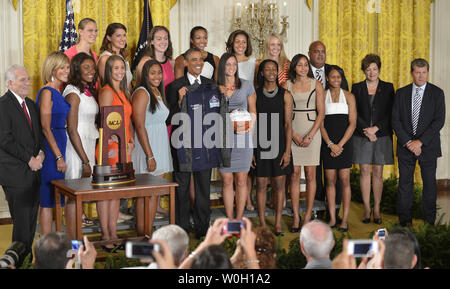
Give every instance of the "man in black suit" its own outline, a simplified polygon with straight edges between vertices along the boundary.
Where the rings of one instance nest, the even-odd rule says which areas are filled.
[[[211,169],[204,169],[193,171],[192,166],[197,164],[195,160],[188,157],[186,162],[179,160],[177,151],[171,142],[172,155],[174,168],[173,179],[180,185],[176,188],[175,203],[175,212],[176,224],[183,228],[189,235],[190,229],[190,220],[189,216],[190,202],[189,193],[191,174],[192,172],[194,179],[195,193],[194,216],[194,222],[197,239],[205,235],[209,227],[210,211],[210,189]],[[213,81],[200,75],[202,71],[204,63],[201,51],[195,48],[191,48],[185,54],[185,63],[187,67],[187,73],[182,77],[177,79],[168,85],[166,98],[169,108],[169,113],[168,122],[172,122],[172,117],[177,113],[182,112],[186,112],[187,103],[184,99],[189,90],[193,90],[201,86],[212,84]],[[176,134],[177,125],[173,125],[173,133]]]
[[[41,177],[40,172],[44,158],[44,146],[39,114],[33,101],[26,96],[30,93],[30,78],[25,68],[14,64],[6,73],[6,79],[8,90],[6,94],[0,98],[0,183],[3,187],[13,223],[12,241],[19,241],[25,244],[29,254],[32,252],[32,245],[36,228],[39,203],[39,193]]]
[[[329,84],[326,78],[328,72],[332,65],[326,63],[326,48],[324,44],[320,41],[315,41],[310,44],[308,53],[310,60],[311,67],[310,68],[315,78],[321,82],[325,90],[329,88]],[[316,175],[316,182],[317,186],[315,199],[320,201],[324,201],[326,194],[325,187],[322,180],[322,159],[319,166],[317,166]],[[336,217],[339,224],[340,221],[339,214],[340,206],[338,209],[337,205],[340,205],[342,200],[342,193],[339,180],[337,180],[336,185]],[[348,91],[348,85],[343,69],[338,66],[342,71],[343,78],[342,76],[341,88]],[[318,216],[322,218],[324,216]]]
[[[437,193],[436,176],[437,158],[441,156],[440,131],[445,122],[445,98],[443,90],[427,81],[429,65],[425,59],[415,59],[411,64],[411,74],[413,78],[413,83],[399,89],[396,95],[392,112],[392,125],[397,137],[397,151],[399,170],[399,182],[397,208],[400,223],[403,227],[411,223],[412,219],[410,211],[413,199],[414,172],[417,160],[419,163],[423,183],[422,200],[422,207],[425,222],[434,225],[436,217],[436,203]]]

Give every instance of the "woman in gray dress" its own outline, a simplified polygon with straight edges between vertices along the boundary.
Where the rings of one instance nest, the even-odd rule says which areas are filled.
[[[228,168],[220,168],[221,177],[223,182],[223,197],[227,218],[233,219],[233,205],[234,201],[233,190],[233,178],[236,192],[236,219],[242,219],[244,209],[248,194],[247,183],[247,176],[252,158],[253,152],[253,148],[251,140],[251,130],[256,114],[256,96],[253,85],[250,82],[238,77],[238,62],[236,57],[230,53],[224,53],[220,59],[218,73],[218,82],[220,91],[228,100],[229,112],[236,110],[242,110],[249,111],[252,115],[252,120],[249,128],[235,131],[232,125],[226,128],[230,131],[229,135],[233,138],[229,140],[232,145],[231,160],[231,166]]]
[[[352,86],[352,92],[355,96],[357,109],[357,125],[353,139],[353,163],[360,165],[360,184],[365,210],[362,223],[370,223],[370,219],[372,212],[375,224],[382,224],[380,208],[383,186],[383,166],[393,164],[393,149],[391,119],[392,108],[395,94],[393,84],[379,80],[379,76],[381,63],[379,55],[369,54],[362,61],[362,69],[366,77],[364,81],[357,83]],[[370,172],[372,168],[372,184],[374,204],[373,213],[371,210],[370,202],[371,180]]]

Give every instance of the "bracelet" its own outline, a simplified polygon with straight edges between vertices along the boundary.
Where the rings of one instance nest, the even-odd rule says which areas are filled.
[[[89,161],[85,163],[82,163],[82,166],[89,166],[90,162],[89,164]]]
[[[328,149],[329,148],[331,144],[335,144],[330,140],[327,144]]]
[[[248,260],[245,262],[246,266],[247,266],[252,263],[257,263],[258,264],[261,262],[257,259],[253,259],[255,260]]]
[[[284,153],[284,155],[288,156],[288,158],[292,157],[289,155],[291,154]]]
[[[55,160],[56,162],[63,158],[63,157],[64,156],[60,155],[58,156],[57,156]]]
[[[151,157],[147,157],[147,161],[154,159],[154,158],[153,154]]]

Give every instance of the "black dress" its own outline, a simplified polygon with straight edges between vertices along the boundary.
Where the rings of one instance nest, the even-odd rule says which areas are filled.
[[[284,106],[284,99],[285,89],[278,86],[278,91],[274,96],[270,97],[266,96],[263,92],[263,88],[261,87],[256,90],[257,101],[256,99],[257,121],[257,143],[255,151],[256,173],[256,177],[276,177],[293,173],[292,154],[291,155],[291,161],[286,168],[281,169],[280,163],[286,148],[286,140],[284,124],[285,123]],[[274,134],[272,139],[272,125]]]
[[[348,107],[343,89],[340,90],[339,102],[333,104],[329,90],[327,90],[325,104],[325,113],[324,126],[331,141],[336,144],[342,139],[349,124],[348,111]],[[328,148],[326,143],[323,140],[321,150],[321,157],[323,161],[323,165],[324,169],[340,169],[351,168],[352,164],[353,151],[352,144],[352,139],[350,138],[343,147],[343,152],[337,157],[332,157],[330,148]]]

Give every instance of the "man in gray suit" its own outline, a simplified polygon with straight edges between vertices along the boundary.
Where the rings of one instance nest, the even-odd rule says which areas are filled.
[[[300,240],[301,250],[303,254],[306,258],[308,262],[304,269],[332,269],[332,264],[330,258],[330,253],[335,244],[332,230],[328,225],[321,221],[317,220],[313,220],[302,227],[300,234]]]

